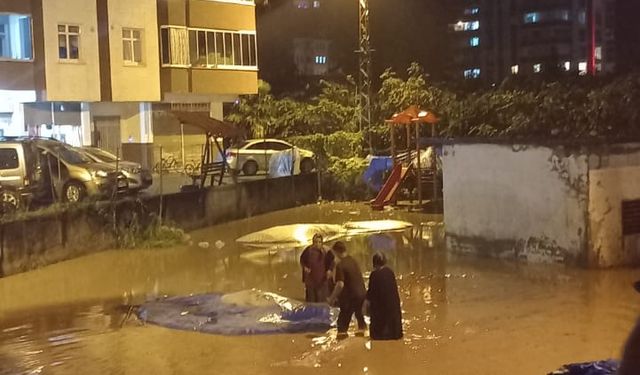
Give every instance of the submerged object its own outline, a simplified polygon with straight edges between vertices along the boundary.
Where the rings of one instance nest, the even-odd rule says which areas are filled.
[[[413,224],[405,221],[393,220],[371,220],[369,221],[351,221],[344,224],[345,229],[349,235],[386,232],[407,230],[413,227]]]
[[[325,304],[307,304],[272,293],[255,290],[246,290],[241,292],[226,294],[216,293],[188,296],[172,297],[160,300],[147,302],[140,306],[138,313],[139,318],[146,322],[169,328],[214,334],[229,335],[248,335],[307,332],[324,332],[330,328],[336,315],[331,307]]]
[[[577,363],[565,365],[561,368],[549,374],[550,375],[615,375],[619,366],[619,362],[611,359],[606,360],[591,362]]]
[[[322,235],[325,241],[329,241],[337,239],[345,235],[342,225],[328,224],[293,224],[287,225],[276,226],[240,237],[235,241],[246,246],[268,248],[278,247],[287,248],[302,247],[311,244],[312,240],[314,234],[318,233]]]

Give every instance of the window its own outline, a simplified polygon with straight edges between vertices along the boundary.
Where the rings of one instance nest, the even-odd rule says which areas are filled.
[[[533,72],[536,73],[540,73],[542,70],[542,65],[539,63],[537,63],[533,65]]]
[[[278,142],[267,142],[265,146],[265,148],[269,150],[273,150],[280,151],[290,149],[293,147],[284,143]]]
[[[256,34],[251,32],[244,32],[222,31],[203,29],[192,29],[170,26],[162,26],[161,31],[162,65],[167,66],[194,67],[218,69],[236,69],[257,68]]]
[[[580,75],[585,75],[587,72],[587,62],[579,62],[578,67],[578,71]]]
[[[469,40],[469,46],[474,47],[475,47],[479,46],[480,42],[480,38],[478,37],[471,37]]]
[[[529,12],[531,13],[526,13],[524,16],[524,22],[525,24],[536,23],[540,22],[540,13],[536,12]]]
[[[480,25],[479,21],[466,21],[468,22],[459,21],[459,22],[453,25],[454,31],[471,31],[478,30]]]
[[[26,15],[10,14],[0,14],[0,59],[19,60],[32,60],[33,56],[32,47],[32,40],[31,17]]]
[[[10,149],[0,149],[0,170],[4,170],[15,169],[19,167],[18,155],[16,149]]]
[[[327,60],[327,58],[328,57],[319,55],[320,56],[315,56],[315,63],[318,64],[326,64]]]
[[[319,8],[320,6],[320,1],[318,0],[314,0],[313,3],[313,8]]]
[[[562,68],[563,66],[564,71],[570,71],[571,69],[571,63],[570,61],[566,61],[564,62]]]
[[[473,69],[468,69],[464,71],[464,77],[468,79],[469,78],[479,78],[480,76],[480,69],[478,68],[471,68]]]
[[[474,15],[479,13],[479,8],[477,7],[473,7],[471,8],[467,8],[464,10],[464,14],[467,15]]]
[[[122,28],[123,52],[123,60],[126,64],[137,65],[142,63],[142,31],[138,29]]]
[[[62,60],[79,60],[80,27],[77,25],[60,24],[58,27],[58,36],[59,58]]]
[[[511,68],[511,73],[514,74],[518,74],[519,70],[519,65],[512,65]]]

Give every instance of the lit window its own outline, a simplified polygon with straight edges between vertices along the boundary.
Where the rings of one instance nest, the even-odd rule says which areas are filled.
[[[59,58],[62,60],[79,60],[80,27],[77,25],[60,24],[58,27],[58,38]]]
[[[315,56],[315,63],[318,64],[326,64],[327,60],[326,56]]]
[[[594,54],[595,52],[595,57],[597,60],[601,60],[602,58],[602,48],[601,46],[597,46],[595,49]]]
[[[468,79],[471,78],[479,78],[480,76],[480,69],[478,68],[471,68],[473,69],[468,69],[464,71],[464,77]]]
[[[587,62],[579,62],[578,67],[578,71],[580,75],[583,75],[587,73]]]
[[[570,71],[571,69],[571,62],[569,61],[565,61],[563,64],[563,69],[566,71]]]
[[[469,40],[469,45],[473,47],[475,47],[479,46],[480,42],[480,38],[478,37],[471,37]]]
[[[163,66],[174,66],[185,67],[194,66],[213,69],[217,68],[230,69],[257,68],[257,58],[256,37],[255,33],[239,32],[228,32],[169,26],[161,26],[161,54]]]
[[[138,29],[122,28],[123,52],[123,59],[126,64],[131,64],[136,65],[142,63],[142,31]]]
[[[315,8],[319,8],[320,6],[320,1],[318,0],[314,0],[313,3],[313,7]]]
[[[21,60],[30,60],[33,58],[32,49],[32,41],[31,20],[31,16],[12,14],[0,14],[0,59]]]
[[[511,68],[511,73],[514,74],[518,74],[519,70],[519,65],[512,65]]]
[[[460,21],[453,25],[454,30],[457,31],[469,31],[478,30],[480,26],[480,25],[479,21],[470,21],[466,22]]]
[[[537,63],[533,65],[533,72],[536,73],[540,73],[542,70],[542,65],[539,63]]]
[[[536,12],[532,12],[530,13],[526,13],[524,16],[524,22],[525,24],[536,23],[540,21],[540,13]]]
[[[479,13],[479,8],[477,7],[473,7],[471,8],[467,8],[464,10],[464,14],[467,15],[474,15]]]
[[[583,11],[580,11],[578,15],[578,19],[580,24],[585,24],[586,22],[586,11],[582,10]]]

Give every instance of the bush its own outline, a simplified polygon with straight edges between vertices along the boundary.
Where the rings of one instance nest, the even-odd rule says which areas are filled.
[[[328,173],[323,176],[322,192],[325,198],[335,200],[363,200],[367,198],[368,189],[362,177],[363,173],[368,166],[368,162],[365,158],[355,157],[344,159],[335,157],[331,157],[329,161]]]

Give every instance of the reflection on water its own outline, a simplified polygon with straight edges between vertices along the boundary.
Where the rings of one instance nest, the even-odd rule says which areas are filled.
[[[640,307],[640,298],[629,285],[640,275],[632,270],[594,271],[568,269],[555,265],[521,265],[493,260],[453,257],[441,248],[442,229],[438,217],[400,211],[374,212],[359,204],[326,204],[296,208],[192,232],[194,243],[222,241],[226,246],[203,249],[197,246],[170,249],[103,252],[50,266],[31,272],[0,279],[0,374],[135,373],[174,374],[210,373],[223,374],[258,374],[305,373],[313,369],[321,373],[414,374],[544,374],[564,363],[616,357]],[[237,291],[256,288],[303,300],[303,290],[298,262],[300,248],[292,247],[270,252],[240,247],[234,239],[274,226],[304,223],[340,224],[350,221],[379,219],[404,220],[413,223],[414,229],[395,232],[350,235],[345,238],[348,248],[367,274],[371,269],[371,254],[376,251],[384,252],[398,277],[404,315],[405,338],[397,342],[377,342],[352,334],[346,340],[337,340],[334,329],[322,335],[286,335],[231,337],[184,332],[142,324],[127,307],[158,296]]]

